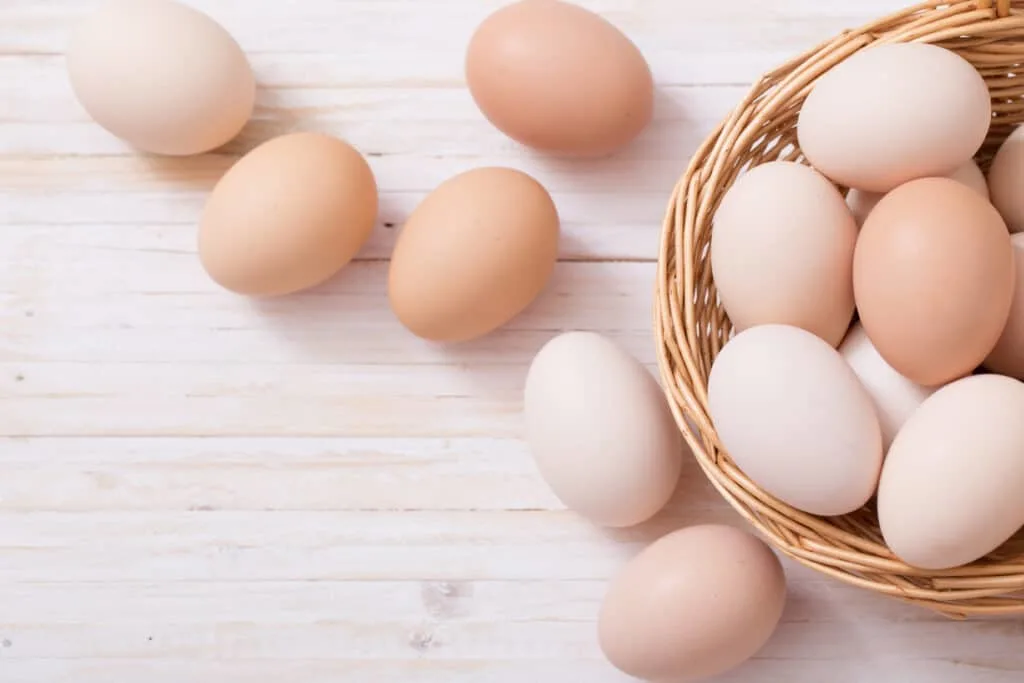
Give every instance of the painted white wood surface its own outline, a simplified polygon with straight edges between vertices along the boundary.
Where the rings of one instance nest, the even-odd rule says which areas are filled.
[[[831,34],[897,8],[903,0],[587,0],[631,35],[648,55],[660,86],[656,122],[628,152],[599,163],[552,161],[521,150],[483,122],[461,83],[462,50],[473,27],[503,0],[189,0],[223,22],[249,52],[262,87],[255,122],[222,154],[180,161],[140,158],[87,120],[69,92],[61,55],[70,22],[91,7],[88,0],[1,0],[0,22],[0,683],[541,683],[626,681],[599,657],[593,621],[607,578],[645,543],[682,524],[738,520],[689,466],[671,509],[640,529],[616,532],[597,530],[562,509],[537,476],[519,434],[520,392],[526,365],[541,344],[562,329],[604,331],[645,362],[654,364],[649,314],[657,239],[667,194],[697,144],[759,74]],[[401,330],[388,310],[384,289],[387,256],[397,228],[424,192],[456,171],[484,164],[507,164],[531,171],[550,188],[566,221],[561,263],[550,289],[528,313],[488,339],[451,350],[422,343]],[[194,254],[194,225],[205,193],[236,155],[275,134],[304,128],[344,135],[368,154],[383,191],[381,224],[358,261],[323,289],[259,305],[218,291],[202,274]],[[792,597],[779,633],[757,659],[722,683],[979,683],[1019,681],[1024,673],[1024,621],[956,623],[842,586],[788,563]]]

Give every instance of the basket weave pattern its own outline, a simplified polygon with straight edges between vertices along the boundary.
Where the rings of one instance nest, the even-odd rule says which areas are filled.
[[[709,417],[706,388],[712,361],[733,330],[721,307],[712,278],[709,253],[712,218],[726,190],[745,169],[774,160],[806,162],[797,146],[796,121],[802,102],[818,77],[860,49],[875,43],[928,42],[952,49],[972,63],[984,77],[992,97],[994,117],[989,137],[976,158],[985,170],[994,152],[1016,124],[1024,122],[1024,0],[973,0],[962,2],[926,2],[842,34],[764,75],[696,152],[686,172],[675,188],[663,226],[654,312],[654,324],[661,376],[672,410],[701,467],[719,492],[777,549],[801,563],[846,582],[921,605],[958,619],[973,615],[1024,614],[1024,537],[1016,538],[995,553],[967,567],[939,572],[920,571],[899,561],[883,544],[873,504],[851,515],[826,519],[799,512],[765,493],[736,468],[722,448]]]

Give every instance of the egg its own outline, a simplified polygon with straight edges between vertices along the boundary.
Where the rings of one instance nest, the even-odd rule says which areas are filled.
[[[886,192],[912,179],[946,175],[972,158],[984,142],[991,122],[992,108],[988,89],[978,70],[956,53],[931,44],[916,42],[872,45],[840,61],[817,80],[802,106],[796,126],[800,148],[812,165],[840,185],[872,192]]]
[[[708,409],[723,449],[746,475],[768,493],[799,510],[823,516],[843,515],[862,507],[875,492],[883,457],[881,429],[871,398],[857,376],[835,348],[804,329],[785,325],[761,325],[739,333],[725,345],[713,363],[708,382]]]
[[[570,509],[599,525],[610,527],[629,527],[649,519],[669,501],[678,483],[684,450],[683,441],[657,381],[639,362],[604,336],[589,332],[568,332],[548,341],[530,364],[524,391],[524,416],[526,439],[541,475],[558,498]]]
[[[957,181],[974,190],[985,200],[989,200],[988,182],[977,163],[972,160],[959,167],[951,173],[945,176]],[[862,225],[867,216],[882,198],[885,193],[875,193],[852,189],[847,193],[847,202],[858,224]]]
[[[930,396],[906,423],[892,444],[882,475],[878,495],[878,514],[881,531],[889,548],[906,563],[927,570],[943,570],[968,564],[997,549],[1024,525],[1024,411],[1024,384],[1017,380],[999,375],[975,375],[952,383]]]
[[[1018,126],[1001,145],[992,162],[988,178],[992,201],[1001,214],[1012,232],[1024,232],[1024,127]]]
[[[860,323],[856,323],[851,329],[838,350],[853,370],[873,401],[881,427],[883,452],[887,450],[901,427],[927,397],[934,393],[935,388],[922,386],[911,381],[894,370],[877,351]]]
[[[911,381],[926,386],[937,386],[968,374],[979,366],[995,345],[1007,322],[1015,285],[1015,263],[1009,233],[997,211],[976,192],[949,178],[926,178],[909,182],[886,195],[869,215],[861,231],[854,259],[854,290],[860,320],[875,347],[888,364]]]
[[[630,676],[659,683],[688,683],[705,680],[731,671],[761,651],[775,631],[783,613],[787,597],[784,571],[776,555],[760,540],[740,529],[722,525],[701,525],[682,529],[659,539],[635,556],[611,582],[598,613],[598,642],[603,653],[614,666]]]
[[[199,229],[198,248],[202,266],[215,282],[234,293],[256,296],[286,295],[318,285],[333,276],[354,257],[371,233],[378,211],[377,185],[369,165],[356,149],[334,137],[316,133],[296,133],[277,137],[257,147],[234,164],[216,184],[205,204]]]
[[[1010,236],[1015,258],[1015,285],[1011,308],[1006,325],[998,341],[985,360],[983,364],[990,371],[1024,380],[1024,233],[1016,233]]]
[[[636,45],[609,21],[582,7],[558,0],[522,0],[497,10],[480,25],[470,40],[465,62],[466,81],[472,96],[482,113],[494,126],[518,142],[541,151],[565,156],[594,157],[610,155],[635,139],[653,118],[654,88],[650,68]]]
[[[710,255],[713,277],[724,309],[738,331],[760,324],[774,323],[798,326],[815,334],[837,347],[849,327],[854,311],[852,264],[857,235],[856,224],[840,192],[820,174],[805,165],[789,162],[770,162],[758,166],[739,177],[728,190],[714,216]]]
[[[490,167],[470,170],[443,182],[416,207],[399,234],[392,256],[389,277],[389,298],[393,311],[404,326],[419,337],[436,342],[463,342],[491,333],[525,310],[540,295],[552,275],[558,255],[559,217],[551,196],[534,178],[518,170]]]
[[[222,146],[238,135],[252,114],[255,100],[255,81],[250,65],[240,46],[225,29],[204,13],[172,0],[109,0],[75,28],[67,48],[66,65],[73,92],[87,113],[103,128],[140,150],[156,154],[182,156],[198,154]]]

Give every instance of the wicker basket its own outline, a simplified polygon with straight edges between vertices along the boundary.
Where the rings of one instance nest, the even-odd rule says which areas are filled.
[[[973,615],[1024,614],[1024,546],[1018,537],[990,556],[967,567],[939,572],[923,572],[901,562],[884,546],[873,506],[840,518],[820,518],[797,511],[759,489],[737,468],[723,451],[709,417],[706,390],[711,363],[731,333],[731,324],[720,306],[712,278],[708,251],[712,218],[723,195],[742,170],[772,160],[804,160],[797,145],[796,122],[800,106],[816,79],[836,64],[870,44],[882,42],[930,42],[955,50],[979,69],[990,89],[995,117],[989,137],[977,158],[983,169],[1014,124],[1024,122],[1024,0],[973,0],[958,2],[926,2],[842,34],[765,75],[697,151],[674,192],[663,228],[654,312],[660,371],[672,410],[702,468],[720,493],[782,553],[842,581],[927,607],[957,619]]]

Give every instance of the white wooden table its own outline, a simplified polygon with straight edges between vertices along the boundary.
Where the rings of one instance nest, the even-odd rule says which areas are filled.
[[[539,480],[520,435],[520,394],[526,366],[539,346],[561,329],[604,331],[653,368],[650,309],[659,226],[669,191],[695,147],[759,74],[823,38],[899,6],[904,0],[588,0],[642,45],[660,85],[656,123],[629,152],[599,164],[552,161],[524,152],[483,122],[461,82],[462,52],[472,29],[500,0],[190,0],[223,23],[248,51],[262,86],[256,119],[227,154],[182,160],[140,158],[88,120],[69,92],[61,55],[70,22],[91,6],[86,0],[1,0],[0,5],[0,659],[0,683],[609,683],[626,680],[600,658],[593,623],[607,578],[644,544],[679,525],[712,520],[738,522],[691,465],[670,511],[638,530],[610,533],[593,528],[562,508]],[[531,171],[553,192],[564,219],[563,259],[543,300],[500,333],[466,346],[446,350],[423,343],[401,329],[387,308],[386,262],[397,228],[424,193],[450,174],[482,164],[505,164]],[[258,305],[218,290],[205,277],[194,254],[195,222],[206,192],[237,154],[278,133],[300,129],[329,131],[367,151],[382,189],[382,222],[359,260],[325,289]],[[730,683],[975,683],[1020,681],[1024,673],[1024,620],[961,624],[860,592],[788,564],[792,596],[778,636]]]

